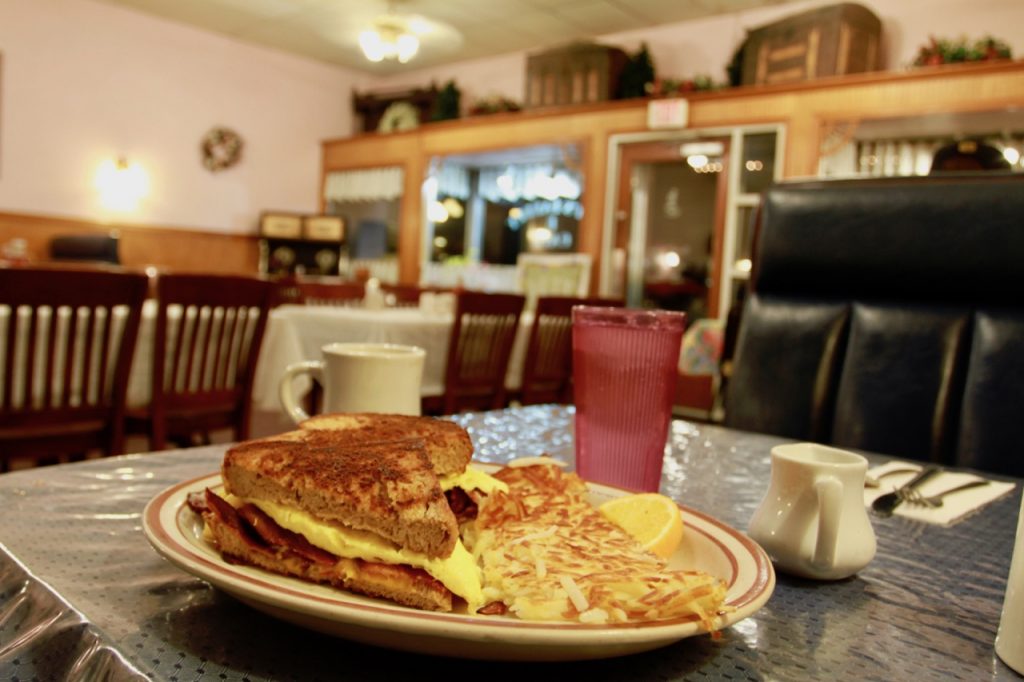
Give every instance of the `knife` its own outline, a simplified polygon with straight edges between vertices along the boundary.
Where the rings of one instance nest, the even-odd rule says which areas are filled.
[[[874,500],[871,506],[874,513],[880,516],[885,517],[891,516],[898,505],[904,501],[904,492],[917,486],[941,471],[941,468],[937,466],[929,466],[924,468],[919,472],[909,481],[898,489],[880,496]]]

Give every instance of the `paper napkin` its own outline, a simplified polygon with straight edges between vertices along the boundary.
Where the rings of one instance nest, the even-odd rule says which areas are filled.
[[[963,517],[1006,494],[1014,488],[1013,483],[992,480],[986,485],[957,492],[945,497],[941,507],[934,508],[902,502],[894,511],[895,515],[938,525],[951,525]],[[892,461],[868,470],[868,475],[880,479],[880,486],[876,488],[866,487],[864,491],[864,504],[870,506],[874,499],[907,483],[922,466],[919,462]],[[936,495],[965,483],[984,478],[974,473],[943,471],[933,476],[916,488],[924,496]],[[895,472],[884,476],[886,472]]]

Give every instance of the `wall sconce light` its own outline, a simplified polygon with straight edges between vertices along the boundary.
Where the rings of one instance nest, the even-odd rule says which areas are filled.
[[[419,49],[420,42],[416,35],[397,24],[383,19],[373,28],[362,31],[359,35],[359,44],[366,58],[373,62],[378,62],[397,59],[399,63],[406,63],[416,55]]]
[[[109,210],[126,212],[136,210],[142,198],[149,194],[149,181],[146,172],[136,163],[129,164],[127,160],[122,157],[115,160],[108,159],[100,164],[95,177],[95,185],[100,193],[100,203]]]

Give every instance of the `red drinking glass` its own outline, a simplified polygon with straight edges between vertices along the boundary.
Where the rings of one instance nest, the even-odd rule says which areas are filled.
[[[572,310],[573,340],[573,370],[575,405],[576,470],[583,479],[639,490],[655,491],[659,489],[663,458],[671,416],[682,336],[686,323],[686,314],[672,311],[576,306]]]

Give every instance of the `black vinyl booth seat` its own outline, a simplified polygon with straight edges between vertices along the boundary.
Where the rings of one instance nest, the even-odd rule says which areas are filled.
[[[765,191],[758,214],[750,289],[742,314],[733,371],[724,403],[726,425],[741,429],[1024,477],[1024,175],[987,174],[808,182],[776,185]]]

